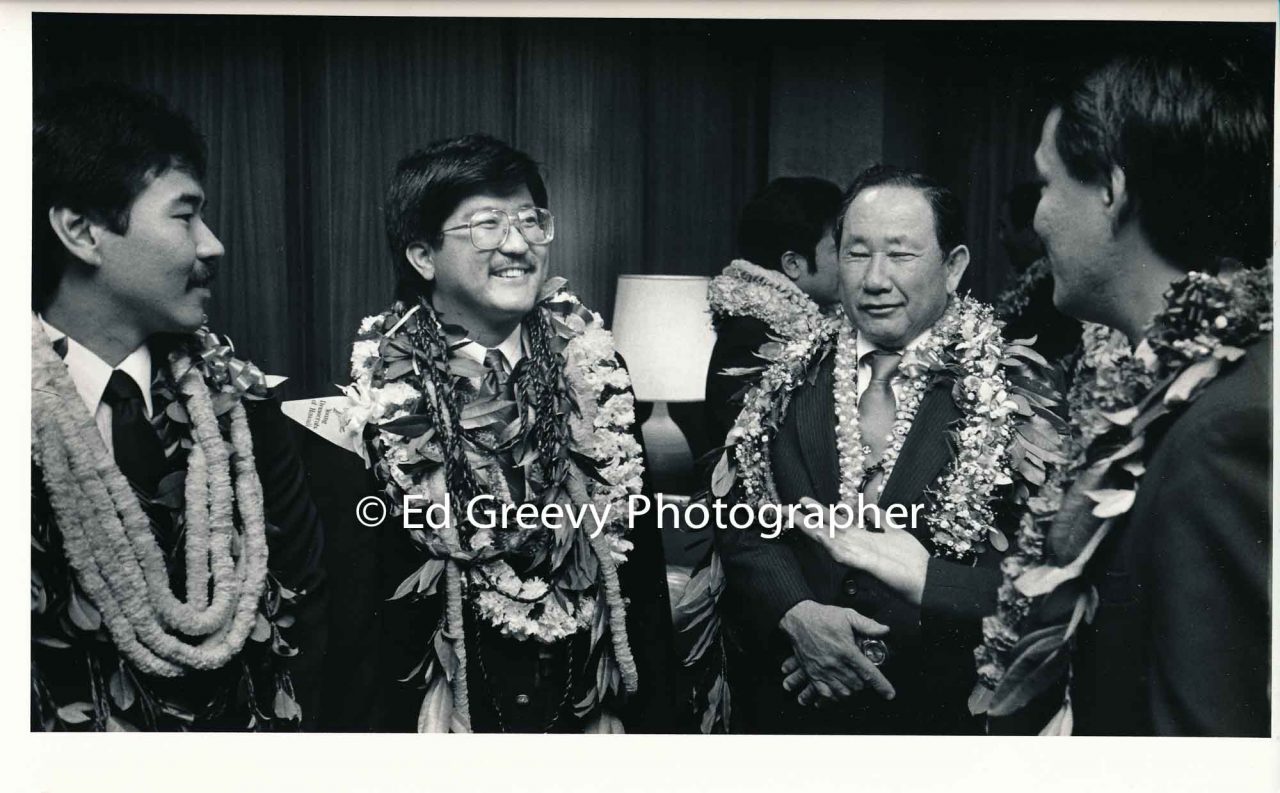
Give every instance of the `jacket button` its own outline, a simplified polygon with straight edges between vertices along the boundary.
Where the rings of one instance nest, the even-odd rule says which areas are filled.
[[[515,699],[516,704],[520,706],[527,706],[531,702],[529,695],[521,693],[516,696]]]
[[[856,581],[849,579],[843,583],[843,593],[849,597],[855,597],[858,593],[858,587]]]

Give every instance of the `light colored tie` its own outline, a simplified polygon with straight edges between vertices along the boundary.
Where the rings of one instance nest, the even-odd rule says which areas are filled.
[[[891,434],[896,415],[896,399],[890,382],[901,358],[901,353],[881,351],[876,350],[867,354],[862,360],[870,359],[871,377],[859,401],[859,425],[863,444],[871,449],[865,460],[865,466],[869,468],[880,463],[892,439]],[[877,470],[867,481],[862,492],[872,501],[884,474]]]

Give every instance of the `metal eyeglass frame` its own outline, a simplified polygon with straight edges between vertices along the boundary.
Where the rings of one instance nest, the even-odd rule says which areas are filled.
[[[471,243],[477,249],[483,251],[497,250],[504,244],[512,228],[516,229],[529,245],[540,245],[549,244],[555,237],[554,217],[550,211],[540,207],[533,207],[519,210],[516,217],[501,209],[492,208],[479,210],[472,215],[467,224],[441,229],[441,233],[466,229],[468,230]],[[500,238],[496,244],[486,247],[480,245],[476,238],[476,218],[488,214],[503,217],[506,221]],[[546,239],[539,241],[530,240],[520,225],[516,223],[520,213],[531,212],[545,216]]]

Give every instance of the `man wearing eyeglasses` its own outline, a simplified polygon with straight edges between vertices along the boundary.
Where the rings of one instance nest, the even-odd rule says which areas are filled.
[[[523,356],[520,339],[521,322],[533,308],[547,275],[547,254],[555,232],[553,215],[547,208],[546,187],[539,181],[476,185],[476,192],[462,197],[444,219],[435,242],[416,239],[404,245],[404,259],[412,274],[402,268],[401,293],[428,290],[432,306],[442,322],[466,328],[471,342],[502,353],[507,368]],[[450,157],[495,157],[487,148],[498,142],[486,142],[474,136],[443,156]],[[430,171],[438,154],[426,151],[412,154],[401,163],[400,171]],[[418,217],[389,217],[389,232],[403,238]],[[408,199],[415,180],[399,180],[392,189],[393,207],[396,199]],[[443,196],[422,200],[422,212],[442,212]],[[460,156],[465,147],[475,151]]]
[[[548,273],[548,255],[557,231],[539,168],[529,156],[483,134],[432,143],[400,160],[385,202],[386,232],[399,279],[394,305],[362,322],[352,352],[352,379],[343,421],[372,465],[371,488],[392,510],[376,532],[378,598],[360,639],[334,631],[352,652],[378,653],[372,728],[379,730],[527,732],[667,731],[674,711],[670,680],[675,667],[660,537],[654,524],[629,524],[625,499],[644,490],[642,449],[634,434],[634,399],[627,374],[600,319]],[[337,659],[329,679],[344,677]]]

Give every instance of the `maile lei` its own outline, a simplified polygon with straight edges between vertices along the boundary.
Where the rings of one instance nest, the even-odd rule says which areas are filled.
[[[827,319],[809,337],[773,347],[774,357],[744,401],[744,407],[726,441],[727,446],[712,475],[712,494],[720,498],[731,494],[755,506],[780,503],[771,468],[770,445],[781,429],[792,394],[802,383],[813,383],[824,360],[834,353],[834,399],[841,502],[855,505],[866,474],[877,464],[883,472],[877,497],[889,480],[921,402],[932,387],[947,387],[963,418],[951,432],[955,456],[931,490],[925,517],[934,553],[962,562],[970,562],[989,545],[1004,552],[1009,540],[996,524],[996,510],[1020,514],[1054,465],[1060,463],[1060,435],[1063,429],[1056,393],[1044,374],[1049,364],[1023,344],[1006,342],[990,308],[969,297],[954,297],[928,334],[903,352],[897,414],[883,459],[871,462],[860,434],[857,405],[858,369],[855,328],[843,316]],[[676,609],[678,623],[707,626],[693,647],[703,651],[711,642],[704,632],[716,629],[716,621],[705,616],[724,587],[719,564],[714,563],[695,574]],[[718,717],[707,714],[703,726],[713,726]],[[717,686],[711,687],[711,698],[716,700]]]
[[[983,621],[983,643],[975,651],[979,680],[969,704],[972,711],[999,718],[1014,713],[1070,674],[1070,644],[1080,624],[1091,619],[1098,602],[1097,592],[1084,575],[1087,563],[1102,541],[1133,505],[1145,469],[1143,460],[1158,440],[1160,427],[1187,407],[1220,373],[1244,356],[1246,348],[1273,329],[1270,266],[1216,277],[1194,271],[1173,284],[1165,295],[1167,304],[1132,350],[1123,334],[1097,325],[1085,327],[1084,352],[1069,400],[1071,419],[1070,463],[1029,504],[1032,514],[1024,518],[1017,540],[1017,550],[1003,561],[1004,581],[999,591],[997,613]],[[1053,592],[1067,592],[1075,605],[1053,624],[1030,625],[1034,603]],[[1070,734],[1071,703],[1067,697],[1041,734]]]
[[[187,725],[222,715],[226,701],[193,712],[164,694],[154,678],[176,678],[243,665],[246,641],[267,642],[280,657],[294,654],[274,624],[281,601],[294,595],[269,580],[264,507],[243,400],[266,397],[265,377],[253,365],[233,358],[230,347],[204,328],[170,353],[168,371],[159,366],[153,390],[154,424],[170,458],[185,456],[186,467],[163,478],[153,498],[136,492],[110,455],[66,368],[37,317],[32,317],[32,460],[47,497],[48,511],[33,509],[32,638],[54,665],[66,667],[70,654],[85,652],[85,660],[69,663],[90,673],[86,700],[57,702],[54,691],[65,691],[64,680],[51,681],[33,657],[33,692],[41,727],[78,726],[115,730]],[[287,673],[245,669],[246,688],[252,693],[254,678],[274,700],[269,706],[247,694],[244,728],[296,721],[299,715]],[[153,530],[153,519],[166,524],[162,536],[184,536],[182,562],[168,559]],[[168,567],[176,562],[185,580],[185,597],[175,596]]]
[[[363,322],[352,352],[352,385],[345,389],[344,428],[365,438],[394,515],[406,494],[452,507],[450,526],[439,530],[410,529],[411,538],[427,559],[399,587],[392,598],[434,596],[443,577],[446,603],[423,673],[427,691],[418,719],[420,731],[469,731],[467,648],[463,630],[463,606],[470,603],[484,620],[511,638],[551,643],[590,629],[592,654],[607,633],[611,642],[599,655],[595,686],[574,710],[590,722],[606,712],[605,697],[637,690],[636,670],[626,635],[625,608],[616,573],[629,551],[626,499],[641,490],[643,468],[640,445],[629,431],[634,421],[634,396],[601,317],[582,306],[557,277],[544,286],[535,310],[523,321],[531,352],[512,370],[507,388],[500,392],[485,387],[486,369],[452,352],[464,342],[465,329],[441,324],[427,302],[409,306],[402,303]],[[477,528],[467,521],[467,503],[485,494],[497,505],[520,502],[580,507],[591,503],[607,521],[599,531],[593,519],[556,528]]]
[[[811,298],[783,273],[763,268],[748,261],[739,259],[733,261],[718,275],[711,279],[708,288],[708,301],[713,317],[750,317],[765,323],[775,335],[785,339],[802,338],[807,336],[823,322],[824,315],[819,306]]]

